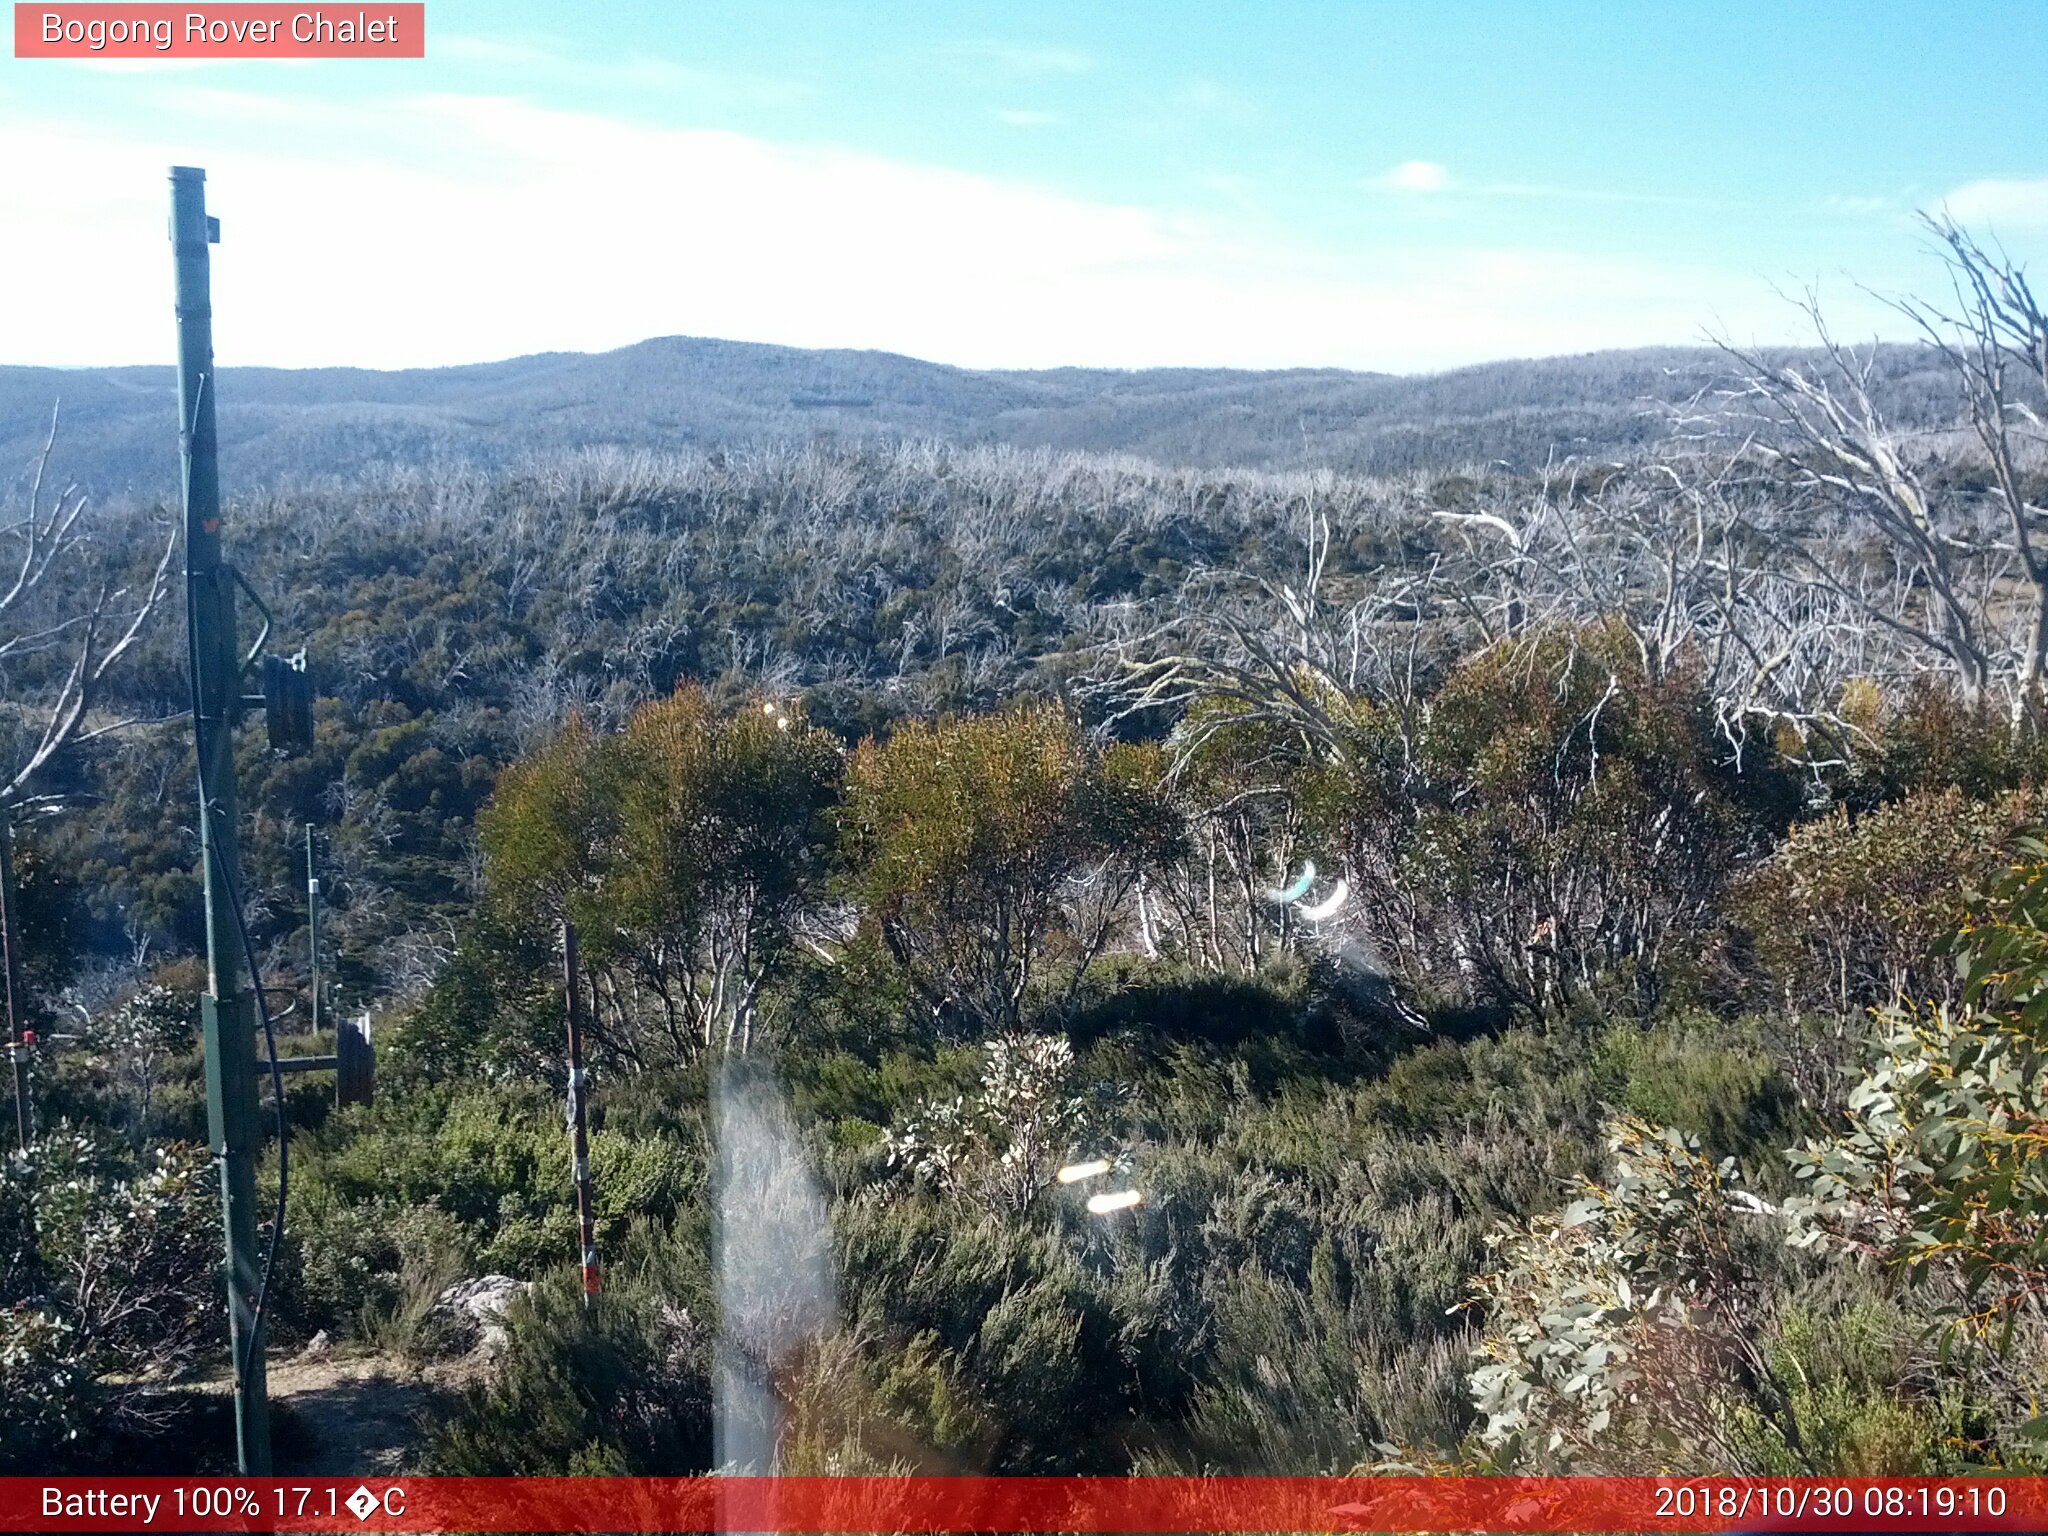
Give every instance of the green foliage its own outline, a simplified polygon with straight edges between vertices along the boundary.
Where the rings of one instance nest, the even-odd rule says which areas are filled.
[[[14,852],[15,906],[19,961],[31,999],[56,995],[71,979],[80,962],[88,957],[84,951],[86,898],[79,872],[69,867],[45,841],[16,832]]]
[[[1699,1139],[1703,1149],[1716,1157],[1733,1155],[1748,1173],[1775,1172],[1780,1154],[1802,1121],[1799,1106],[1780,1065],[1766,1049],[1719,1021],[1695,1016],[1668,1020],[1652,1031],[1624,1024],[1608,1031],[1600,1040],[1598,1062],[1623,1080],[1614,1098],[1618,1107],[1646,1123],[1672,1127]]]
[[[890,1166],[904,1168],[951,1194],[964,1196],[1013,1214],[1026,1212],[1053,1183],[1061,1166],[1114,1150],[1116,1110],[1122,1095],[1114,1084],[1085,1081],[1069,1040],[1059,1036],[993,1038],[982,1047],[982,1079],[972,1094],[925,1102],[902,1125],[884,1134],[883,1143]]]
[[[1757,1295],[1733,1229],[1730,1199],[1737,1177],[1732,1158],[1712,1164],[1683,1133],[1624,1118],[1608,1127],[1613,1173],[1606,1182],[1582,1179],[1575,1200],[1559,1215],[1541,1216],[1492,1234],[1494,1258],[1478,1281],[1475,1301],[1487,1310],[1487,1329],[1471,1379],[1475,1404],[1485,1416],[1480,1442],[1507,1463],[1528,1456],[1536,1466],[1610,1472],[1735,1470],[1741,1449],[1734,1427],[1744,1372],[1753,1370]]]
[[[296,1258],[286,1294],[302,1328],[369,1325],[374,1332],[402,1323],[408,1304],[418,1309],[429,1277],[486,1271],[531,1277],[574,1262],[578,1246],[568,1143],[562,1128],[560,1100],[537,1085],[424,1094],[409,1103],[381,1098],[375,1109],[347,1111],[298,1144],[287,1229]],[[599,1241],[615,1248],[637,1219],[671,1221],[701,1193],[703,1159],[680,1139],[689,1129],[672,1121],[625,1131],[601,1124],[590,1136]]]
[[[843,1050],[791,1062],[789,1088],[792,1107],[803,1123],[834,1125],[855,1122],[878,1129],[914,1111],[920,1103],[963,1097],[979,1080],[982,1055],[977,1046],[940,1046],[927,1053],[899,1048],[886,1049],[874,1063]]]
[[[55,1300],[85,1348],[116,1352],[130,1372],[175,1371],[189,1360],[211,1329],[218,1257],[217,1175],[204,1147],[162,1142],[136,1155],[92,1130],[61,1125],[7,1161],[4,1177],[33,1212],[35,1256],[20,1280]]]
[[[70,1113],[90,1112],[95,1121],[121,1129],[137,1146],[152,1136],[198,1131],[191,1114],[180,1112],[192,1105],[191,1080],[198,1072],[198,1010],[193,995],[153,982],[92,1018],[76,1048],[59,1053],[46,1097]]]
[[[639,1274],[630,1263],[613,1269],[601,1309],[587,1314],[572,1275],[551,1276],[507,1309],[508,1342],[488,1382],[470,1390],[456,1415],[432,1431],[427,1464],[440,1475],[687,1475],[703,1473],[711,1466],[711,1338],[702,1314],[677,1303],[658,1280]]]
[[[1950,1320],[1969,1329],[1990,1331],[2004,1343],[2048,1291],[2048,937],[2048,846],[2022,839],[2020,861],[2004,873],[1956,938],[1963,999],[1959,1007],[1898,1008],[1883,1016],[1868,1069],[1847,1100],[1847,1130],[1831,1139],[1810,1141],[1792,1157],[1807,1192],[1792,1210],[1805,1224],[1797,1240],[1808,1245],[1833,1239],[1906,1261],[1917,1275],[1939,1274],[1956,1284],[1960,1297]]]
[[[389,1081],[393,1092],[431,1091],[432,1085],[474,1080],[528,1078],[545,1074],[561,1050],[562,1011],[556,945],[482,921],[463,937],[450,960],[414,1008],[381,1028],[377,1043],[379,1079]]]
[[[1180,855],[1147,882],[1161,909],[1152,945],[1203,971],[1253,971],[1286,948],[1294,918],[1290,908],[1275,909],[1265,892],[1288,885],[1311,834],[1317,791],[1326,782],[1298,734],[1255,716],[1241,700],[1222,698],[1196,701],[1176,725],[1172,803],[1184,821],[1186,844]],[[1319,698],[1320,707],[1342,715],[1350,701]]]
[[[849,1329],[888,1350],[918,1339],[916,1359],[882,1371],[880,1378],[893,1421],[923,1444],[955,1446],[979,1457],[976,1469],[1002,1473],[1107,1472],[1128,1462],[1120,1439],[1141,1407],[1170,1398],[1173,1378],[1184,1372],[1159,1312],[1162,1296],[1117,1268],[1084,1265],[1076,1244],[1017,1226],[977,1209],[869,1197],[841,1206],[837,1224]]]
[[[2014,732],[2011,722],[1985,698],[1972,702],[1935,678],[1920,678],[1895,700],[1887,700],[1872,687],[1860,708],[1848,711],[1861,731],[1846,795],[1862,809],[1953,789],[1971,801],[1993,801],[2014,790],[2048,783],[2048,739],[2035,731]]]
[[[287,1244],[276,1286],[281,1314],[298,1333],[344,1330],[404,1354],[430,1353],[424,1334],[426,1315],[441,1290],[465,1273],[474,1248],[469,1234],[436,1204],[407,1205],[386,1197],[353,1204],[339,1197],[331,1181],[316,1175],[294,1183],[287,1212]]]
[[[20,1303],[0,1308],[0,1393],[4,1393],[6,1434],[0,1437],[0,1474],[19,1476],[42,1472],[98,1428],[102,1411],[99,1375],[104,1366],[66,1318],[53,1309]]]
[[[1643,1012],[1675,986],[1691,983],[1727,881],[1791,806],[1768,768],[1739,774],[1715,732],[1706,696],[1683,669],[1652,678],[1618,623],[1549,631],[1486,651],[1455,669],[1432,698],[1405,748],[1390,733],[1411,729],[1390,715],[1363,716],[1355,781],[1329,800],[1380,939],[1420,975],[1458,979],[1466,990],[1532,1013],[1612,995]]]
[[[1785,1416],[1781,1426],[1758,1419],[1752,1434],[1754,1464],[1766,1475],[1905,1476],[1964,1470],[1965,1462],[1951,1448],[1969,1438],[1972,1426],[1957,1420],[1959,1382],[1947,1383],[1941,1399],[1929,1404],[1913,1388],[1913,1378],[1923,1370],[1921,1323],[1888,1295],[1872,1293],[1866,1280],[1861,1291],[1799,1299],[1767,1326],[1764,1344],[1774,1379],[1785,1386]]]
[[[1453,1452],[1464,1436],[1471,1412],[1464,1399],[1464,1350],[1457,1339],[1435,1332],[1411,1333],[1403,1320],[1377,1310],[1378,1296],[1365,1284],[1344,1285],[1327,1238],[1315,1250],[1317,1262],[1306,1286],[1291,1283],[1255,1265],[1235,1272],[1218,1288],[1213,1338],[1202,1368],[1208,1382],[1197,1395],[1187,1430],[1192,1464],[1244,1475],[1341,1475],[1375,1459],[1389,1443]]]
[[[972,1033],[1016,1032],[1022,1024],[1026,995],[1047,962],[1064,960],[1077,975],[1099,954],[1135,880],[1172,845],[1174,822],[1156,789],[1157,755],[1126,747],[1093,750],[1072,716],[1055,707],[1027,703],[998,716],[905,725],[885,742],[865,741],[849,766],[843,824],[853,868],[852,890],[932,1017],[951,1030]]]
[[[888,1349],[876,1367],[874,1394],[877,1409],[900,1431],[914,1432],[920,1445],[957,1464],[984,1465],[997,1432],[989,1414],[964,1379],[964,1369],[957,1355],[941,1347],[937,1333],[928,1329],[913,1336],[899,1348]]]
[[[117,1433],[152,1412],[147,1393],[191,1363],[220,1315],[216,1271],[219,1237],[216,1177],[203,1148],[168,1142],[138,1155],[106,1135],[59,1124],[26,1152],[13,1153],[0,1167],[0,1402],[0,1470],[24,1473],[75,1462],[90,1438]]]
[[[620,734],[599,737],[575,721],[556,741],[506,771],[479,828],[491,896],[507,922],[532,937],[566,916],[583,931],[582,963],[605,984],[609,1006],[593,1009],[591,1032],[633,1058],[745,1048],[754,1031],[762,990],[790,956],[797,923],[819,896],[832,840],[828,812],[837,794],[840,756],[832,739],[768,705],[722,717],[704,690],[692,687],[638,709]]]
[[[1773,854],[1745,879],[1730,907],[1787,1011],[1850,1014],[1859,1008],[1900,1000],[1953,999],[1952,971],[1937,954],[1940,942],[1964,917],[1966,892],[1988,880],[2015,834],[2048,812],[2048,796],[2037,790],[2010,790],[1990,800],[1971,799],[1954,787],[1918,792],[1852,818],[1845,808],[1791,830]]]

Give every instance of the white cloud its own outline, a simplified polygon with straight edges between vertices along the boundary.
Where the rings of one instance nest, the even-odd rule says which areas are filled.
[[[984,39],[958,41],[938,45],[931,51],[943,57],[994,66],[1010,73],[1025,76],[1074,75],[1090,72],[1096,67],[1096,60],[1087,53],[1072,49]]]
[[[784,107],[808,97],[809,88],[797,81],[740,72],[708,69],[653,55],[629,55],[595,60],[579,54],[572,46],[550,37],[505,38],[450,34],[431,35],[427,46],[431,59],[479,65],[499,71],[510,70],[534,79],[568,83],[592,89],[615,90],[621,86],[675,94],[677,99],[689,105]]]
[[[1213,80],[1196,78],[1187,82],[1174,91],[1170,98],[1170,108],[1176,120],[1183,121],[1191,115],[1230,125],[1243,126],[1256,122],[1261,115],[1257,102],[1245,92]]]
[[[1740,201],[1678,193],[1643,192],[1571,187],[1544,183],[1501,182],[1473,183],[1455,176],[1443,165],[1434,161],[1412,160],[1400,163],[1363,183],[1369,188],[1414,194],[1454,193],[1470,198],[1508,198],[1555,201],[1717,207],[1741,206]]]
[[[1830,194],[1822,200],[1821,206],[1825,211],[1853,216],[1871,216],[1891,212],[1898,206],[1894,198],[1878,195]]]
[[[1438,163],[1424,160],[1409,160],[1394,166],[1376,180],[1376,184],[1397,191],[1425,193],[1445,190],[1453,184],[1451,176],[1446,167]]]
[[[1974,180],[1952,190],[1942,203],[1957,220],[1983,225],[1992,230],[2048,229],[2048,178],[1994,178]]]
[[[532,67],[552,65],[563,56],[564,50],[557,44],[524,39],[511,39],[448,33],[430,33],[427,46],[430,53],[435,59],[495,66]]]
[[[216,252],[217,346],[224,362],[389,367],[482,360],[544,350],[595,350],[676,332],[813,346],[870,347],[979,366],[1332,365],[1409,371],[1502,357],[1694,339],[1716,317],[1731,330],[1789,335],[1792,318],[1759,278],[1697,266],[1548,251],[1425,247],[1342,250],[924,164],[539,108],[515,99],[436,94],[380,103],[372,113],[338,113],[306,103],[297,121],[279,121],[276,99],[164,116],[184,130],[145,139],[46,120],[0,120],[10,144],[10,215],[35,237],[0,243],[0,289],[34,297],[11,310],[0,361],[103,364],[167,358],[170,334],[164,166],[203,164],[226,239]]]

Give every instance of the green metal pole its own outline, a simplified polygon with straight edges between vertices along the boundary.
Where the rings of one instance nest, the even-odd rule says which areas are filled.
[[[27,1103],[27,1085],[23,1065],[26,1049],[23,1043],[23,1021],[25,1014],[15,922],[16,891],[13,864],[11,819],[0,811],[0,971],[4,971],[6,1022],[16,1115],[18,1147],[25,1151],[30,1141],[30,1116]]]
[[[238,1466],[245,1475],[267,1475],[271,1469],[266,1378],[254,1313],[262,1266],[256,1238],[255,1161],[259,1148],[254,1001],[244,966],[233,894],[239,887],[233,737],[242,702],[233,576],[221,555],[208,245],[218,240],[218,226],[205,212],[205,172],[178,166],[170,171],[179,351],[178,369],[190,666],[200,790],[200,829],[208,938],[209,990],[202,1003],[210,1141],[221,1170],[226,1245],[229,1335],[234,1366]]]
[[[321,958],[319,920],[321,888],[316,872],[314,830],[309,820],[305,826],[308,910],[309,957],[310,1030],[317,1034],[321,1025],[321,990],[320,967]]]

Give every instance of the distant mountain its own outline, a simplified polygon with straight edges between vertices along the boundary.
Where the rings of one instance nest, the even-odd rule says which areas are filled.
[[[1652,349],[1489,364],[1421,377],[1315,369],[1258,372],[1222,369],[975,371],[879,352],[823,351],[670,336],[599,354],[548,353],[481,365],[382,372],[356,369],[224,369],[218,392],[224,484],[231,492],[295,479],[353,475],[374,462],[501,462],[533,452],[600,444],[661,448],[835,438],[923,438],[1132,453],[1166,463],[1395,473],[1501,460],[1527,467],[1553,454],[1618,454],[1661,435],[1660,406],[1689,397],[1727,375],[1727,359],[1708,349]],[[74,370],[0,367],[0,486],[40,448],[54,401],[63,400],[63,427],[57,473],[101,493],[170,494],[176,485],[175,373],[164,366]],[[1904,418],[1923,420],[1942,398],[1932,360],[1919,349],[1886,348],[1884,372]]]

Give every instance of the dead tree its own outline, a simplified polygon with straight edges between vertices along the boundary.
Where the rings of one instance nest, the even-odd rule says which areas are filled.
[[[1945,213],[1921,217],[1937,241],[1951,280],[1952,307],[1944,308],[1907,298],[1895,302],[1938,350],[1960,385],[1972,431],[1990,477],[1990,495],[2000,506],[2010,538],[2009,549],[2026,590],[2027,630],[2017,661],[2013,713],[2037,729],[2048,722],[2048,701],[2043,698],[2044,677],[2048,677],[2048,547],[2044,547],[2043,449],[2048,449],[2048,426],[2042,415],[2048,398],[2048,321],[2022,269],[2002,253],[1993,254]]]
[[[1905,575],[1916,599],[1908,608],[1868,600],[1841,567],[1839,540],[1830,530],[1782,532],[1774,542],[1781,559],[1858,607],[1867,619],[1944,658],[1966,697],[1974,702],[1988,696],[1996,670],[1983,610],[1969,586],[1969,566],[1989,549],[1954,498],[1931,486],[1925,455],[1915,455],[1906,435],[1890,423],[1875,400],[1877,353],[1845,347],[1831,333],[1814,294],[1800,301],[1819,341],[1819,362],[1780,362],[1722,343],[1743,373],[1723,397],[1730,419],[1745,431],[1750,452],[1777,470],[1813,509],[1835,513],[1847,529],[1873,532]]]
[[[6,588],[0,592],[0,678],[23,745],[0,780],[0,819],[10,824],[63,806],[66,794],[47,787],[52,765],[68,749],[142,721],[125,717],[96,719],[112,671],[133,648],[170,592],[177,531],[174,523],[153,568],[140,584],[125,578],[133,551],[108,548],[88,495],[74,485],[45,500],[45,486],[58,435],[59,414],[53,409],[49,434],[31,470],[28,498],[22,516],[0,528],[0,547],[8,550]]]
[[[1302,568],[1294,581],[1239,571],[1205,569],[1187,577],[1169,618],[1154,622],[1133,607],[1111,617],[1091,659],[1096,669],[1082,691],[1107,705],[1112,721],[1149,710],[1177,719],[1199,702],[1222,707],[1186,722],[1176,737],[1176,763],[1200,751],[1215,732],[1263,726],[1294,742],[1303,760],[1341,765],[1350,759],[1359,701],[1389,709],[1407,731],[1420,704],[1426,617],[1447,603],[1436,564],[1388,566],[1342,598],[1332,597],[1327,572],[1332,536],[1328,513],[1311,504],[1304,517]]]

